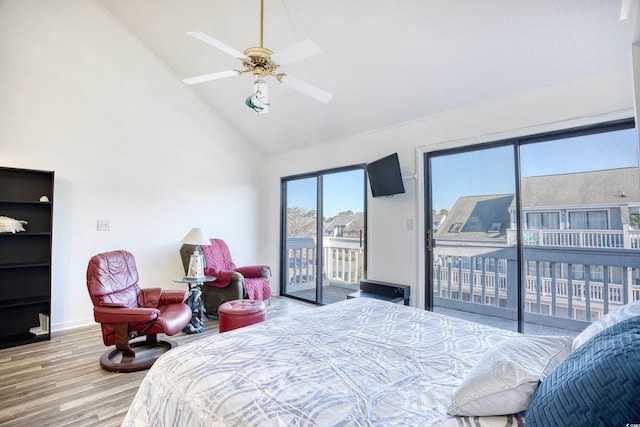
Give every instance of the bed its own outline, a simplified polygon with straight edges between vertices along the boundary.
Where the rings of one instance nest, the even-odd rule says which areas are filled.
[[[524,412],[497,416],[448,416],[453,396],[470,372],[483,365],[482,359],[489,350],[520,335],[516,333],[413,308],[372,299],[358,298],[318,308],[314,308],[200,340],[177,348],[162,356],[146,375],[121,426],[375,426],[516,426],[524,424]],[[571,339],[564,338],[561,351],[553,353],[558,364],[571,349]],[[498,404],[508,399],[499,395]]]

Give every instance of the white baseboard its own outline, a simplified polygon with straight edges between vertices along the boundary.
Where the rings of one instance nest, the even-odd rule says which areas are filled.
[[[89,319],[78,320],[70,322],[54,323],[51,324],[51,332],[55,332],[87,326],[94,324],[97,324],[93,318],[87,318]]]

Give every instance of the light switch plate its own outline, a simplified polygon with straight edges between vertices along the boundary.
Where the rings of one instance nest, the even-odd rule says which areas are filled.
[[[108,220],[98,220],[97,223],[97,230],[100,231],[110,231],[110,221]]]

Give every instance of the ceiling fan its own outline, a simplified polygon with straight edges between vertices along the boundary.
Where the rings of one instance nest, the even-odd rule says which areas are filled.
[[[188,32],[187,34],[208,44],[242,61],[243,68],[239,70],[229,70],[187,78],[182,80],[189,85],[250,73],[255,77],[254,86],[254,91],[244,102],[257,113],[267,113],[269,109],[268,90],[266,79],[269,75],[275,77],[279,82],[321,102],[327,103],[333,98],[332,94],[312,84],[286,73],[279,73],[278,68],[282,65],[288,64],[317,54],[322,51],[315,43],[308,39],[275,53],[268,49],[263,47],[263,32],[264,0],[261,0],[260,9],[260,47],[249,47],[242,53],[220,41],[202,32]]]

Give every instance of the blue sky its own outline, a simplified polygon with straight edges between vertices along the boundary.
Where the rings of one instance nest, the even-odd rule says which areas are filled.
[[[635,128],[619,131],[523,145],[520,150],[521,171],[522,177],[581,172],[626,167],[638,167],[638,142]],[[450,210],[459,196],[466,195],[481,195],[515,193],[514,156],[512,147],[498,147],[479,151],[434,157],[431,166],[433,208],[437,211],[443,208]]]
[[[437,211],[444,208],[450,210],[460,195],[468,195],[502,194],[515,192],[514,166],[514,156],[512,147],[498,147],[476,152],[462,153],[436,157],[432,159],[431,166],[433,208]]]
[[[329,217],[334,216],[341,211],[350,210],[354,212],[364,212],[364,183],[363,179],[364,171],[360,169],[356,170],[337,173],[324,176],[323,183],[324,207],[324,216]],[[300,179],[302,180],[291,181],[287,184],[288,188],[288,206],[293,207],[301,207],[307,210],[316,209],[317,187],[317,182],[315,178]]]

